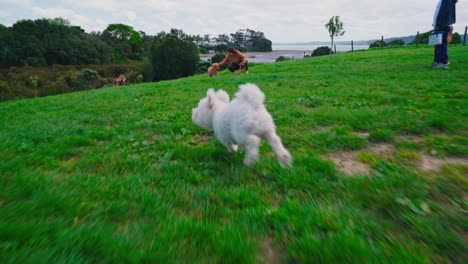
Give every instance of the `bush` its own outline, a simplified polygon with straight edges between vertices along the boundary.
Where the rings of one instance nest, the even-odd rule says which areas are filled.
[[[0,101],[3,101],[18,98],[27,98],[45,96],[82,90],[99,88],[111,83],[120,74],[125,75],[129,83],[141,82],[140,74],[144,79],[144,63],[140,62],[126,62],[128,63],[101,65],[89,65],[85,66],[73,65],[55,65],[48,67],[14,67],[6,69],[0,69]]]
[[[389,46],[404,46],[405,44],[404,40],[402,39],[395,39],[388,43]]]
[[[228,48],[228,45],[226,44],[219,44],[215,46],[214,49],[217,52],[226,52]]]
[[[208,54],[209,52],[209,47],[201,45],[198,47],[201,54]]]
[[[433,30],[419,34],[419,44],[427,44],[429,39],[429,35],[432,34]],[[454,32],[452,37],[452,41],[451,44],[461,44],[462,42],[460,34]],[[409,43],[409,45],[415,45],[417,40],[416,41],[416,37],[412,42]]]
[[[211,65],[211,62],[210,61],[206,61],[200,60],[198,64],[197,65],[197,69],[196,73],[206,73],[208,69]]]
[[[0,81],[0,101],[3,101],[15,98],[15,96],[13,90],[10,86],[6,81]]]
[[[312,52],[311,57],[317,56],[321,56],[333,54],[333,51],[329,48],[331,47],[323,46],[317,48]]]
[[[86,90],[94,88],[98,88],[99,81],[99,77],[100,77],[97,71],[90,69],[84,69],[83,71],[76,74],[76,77],[72,77],[71,80],[72,87],[76,90]]]
[[[215,54],[215,55],[211,57],[211,63],[218,63],[224,60],[224,59],[226,55],[222,53],[219,53]],[[219,69],[221,70],[225,70],[228,66],[228,64],[227,64],[223,66]],[[250,63],[249,64],[250,66]]]
[[[369,48],[379,48],[383,46],[384,47],[388,46],[388,44],[387,43],[383,41],[383,42],[379,40],[380,41],[376,41],[369,46]]]
[[[290,60],[292,59],[284,56],[281,56],[279,57],[274,61],[277,62],[283,61]]]
[[[222,61],[223,59],[224,61],[225,55],[226,54],[218,53],[216,54],[215,55],[211,57],[211,62],[214,63],[218,63]]]

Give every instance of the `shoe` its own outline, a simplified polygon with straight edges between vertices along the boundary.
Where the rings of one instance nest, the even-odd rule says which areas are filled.
[[[434,68],[443,69],[448,69],[448,64],[440,63],[436,63],[438,64],[434,66]]]

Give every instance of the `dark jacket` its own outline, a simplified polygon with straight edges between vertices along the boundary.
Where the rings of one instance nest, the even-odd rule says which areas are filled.
[[[436,21],[435,26],[441,28],[445,28],[453,24],[455,24],[456,20],[456,15],[455,6],[458,0],[442,0],[440,7],[436,16]]]

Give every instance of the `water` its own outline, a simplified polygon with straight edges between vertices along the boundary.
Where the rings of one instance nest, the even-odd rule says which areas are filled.
[[[329,48],[330,44],[308,44],[310,45],[302,44],[274,44],[273,42],[272,47],[273,51],[282,50],[298,50],[311,52],[317,48],[320,47],[325,46]],[[342,52],[351,51],[351,44],[347,45],[336,45],[336,48],[337,52]],[[354,45],[354,50],[358,50],[367,49],[369,48],[369,45]]]
[[[317,48],[323,46],[329,46],[325,44],[323,45],[319,45],[289,44],[273,44],[272,46],[273,52],[248,52],[244,53],[248,58],[248,62],[263,63],[268,63],[275,62],[277,58],[281,56],[292,59],[302,59],[306,55],[310,56],[313,51]],[[336,45],[337,52],[344,52],[351,51],[351,45]],[[200,54],[201,59],[206,60],[210,59],[215,53],[211,53],[209,54]],[[369,45],[354,45],[354,50],[368,49]]]

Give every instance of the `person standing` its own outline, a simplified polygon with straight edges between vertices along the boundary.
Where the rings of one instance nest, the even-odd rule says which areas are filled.
[[[456,11],[455,6],[458,0],[439,0],[435,11],[433,23],[434,31],[438,31],[442,33],[442,44],[434,46],[434,57],[433,68],[448,68],[448,43],[447,39],[448,35],[453,29],[453,25],[456,21]]]

